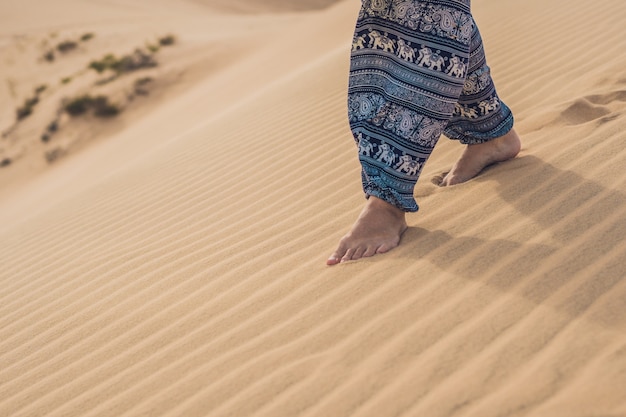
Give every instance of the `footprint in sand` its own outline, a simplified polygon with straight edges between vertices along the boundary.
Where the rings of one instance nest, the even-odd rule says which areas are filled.
[[[597,120],[602,124],[614,120],[620,116],[619,110],[624,108],[626,101],[626,90],[621,90],[603,94],[590,95],[576,100],[565,108],[561,113],[557,119],[571,125],[578,125]]]

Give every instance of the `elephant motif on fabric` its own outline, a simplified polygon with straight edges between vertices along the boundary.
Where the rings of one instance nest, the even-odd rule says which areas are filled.
[[[410,42],[406,42],[402,39],[398,39],[398,57],[408,62],[414,62],[416,55],[414,48],[412,48]]]
[[[358,143],[359,151],[360,155],[365,155],[363,156],[371,157],[371,156],[374,151],[374,144],[370,142],[368,138],[364,137],[362,133],[358,133]]]
[[[459,57],[455,55],[453,55],[449,62],[449,65],[446,70],[449,75],[459,78],[464,78],[466,70],[467,67]]]
[[[445,63],[445,59],[438,53],[441,51],[434,52],[428,47],[423,46],[419,51],[419,55],[418,56],[419,60],[418,65],[422,67],[426,67],[432,70],[441,71],[443,66]]]
[[[488,100],[481,101],[479,104],[479,107],[481,111],[482,115],[486,115],[488,113],[498,109],[498,108],[500,104],[499,100],[497,97],[493,97]]]
[[[377,161],[385,163],[388,166],[392,166],[395,161],[396,157],[395,153],[393,152],[393,148],[389,145],[383,142],[379,147],[379,151],[376,155]]]
[[[415,176],[421,170],[422,164],[416,160],[415,160],[409,155],[404,154],[400,159],[400,162],[393,167],[400,172],[404,172],[411,176]]]
[[[457,105],[455,109],[456,114],[466,118],[475,119],[479,117],[478,113],[476,109]]]
[[[352,50],[353,51],[357,51],[360,49],[365,49],[366,47],[366,43],[365,38],[368,36],[364,34],[364,35],[359,36],[355,36],[353,43]]]
[[[369,47],[375,49],[379,48],[385,51],[385,52],[389,52],[393,53],[395,50],[395,41],[389,38],[388,33],[382,34],[378,31],[374,30],[369,33]]]

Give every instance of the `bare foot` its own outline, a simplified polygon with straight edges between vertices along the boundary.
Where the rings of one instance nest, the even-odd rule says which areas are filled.
[[[399,245],[401,236],[407,228],[404,211],[376,197],[370,197],[356,222],[349,233],[344,236],[335,252],[327,259],[327,265],[335,265],[340,263],[372,256],[387,252]]]
[[[459,159],[455,164],[449,173],[445,176],[440,185],[443,186],[449,186],[465,182],[473,178],[477,175],[486,167],[495,163],[502,162],[515,157],[520,152],[521,142],[516,132],[513,129],[505,135],[483,144],[468,145]]]

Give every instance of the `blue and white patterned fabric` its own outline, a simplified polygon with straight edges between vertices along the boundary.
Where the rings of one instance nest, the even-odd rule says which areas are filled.
[[[424,165],[442,133],[465,144],[483,143],[506,134],[513,126],[512,112],[498,97],[486,62],[481,36],[470,12],[470,0],[362,0],[352,47],[348,99],[350,125],[358,147],[362,171],[363,188],[367,196],[376,196],[406,211],[418,211],[413,195],[414,187]]]

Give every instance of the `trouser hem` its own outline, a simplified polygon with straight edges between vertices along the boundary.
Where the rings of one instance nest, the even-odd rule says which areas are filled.
[[[378,198],[406,212],[417,212],[419,208],[414,198],[400,195],[394,190],[378,186],[377,184],[369,183],[364,186],[364,190],[366,198],[373,196]]]

